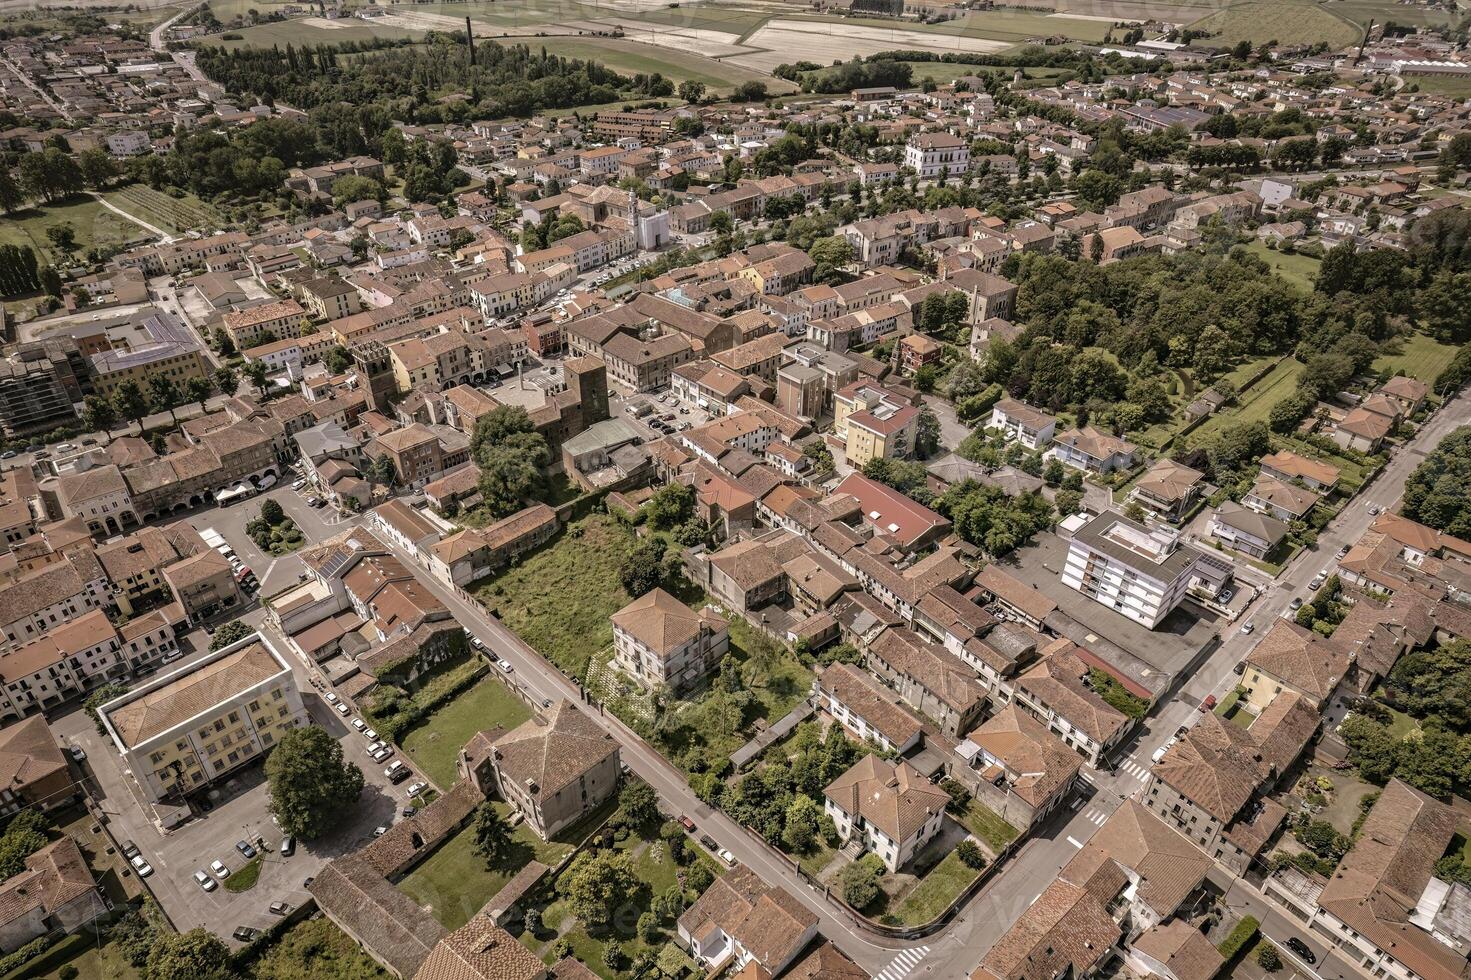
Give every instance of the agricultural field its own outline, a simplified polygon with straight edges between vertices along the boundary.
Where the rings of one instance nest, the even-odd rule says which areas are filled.
[[[758,70],[696,54],[624,39],[601,38],[546,37],[542,38],[506,38],[503,43],[525,43],[537,48],[544,47],[551,54],[600,62],[613,70],[626,74],[658,72],[675,81],[695,80],[718,92],[727,93],[745,81],[761,81],[774,95],[796,91],[796,86]]]
[[[1266,422],[1271,410],[1275,405],[1289,397],[1297,390],[1297,381],[1305,369],[1305,364],[1289,357],[1282,361],[1266,376],[1241,395],[1239,408],[1215,415],[1198,428],[1189,437],[1192,444],[1197,444],[1221,430],[1241,423],[1258,421]]]
[[[1192,23],[1190,28],[1212,32],[1211,36],[1198,40],[1197,45],[1229,48],[1244,40],[1256,46],[1272,40],[1284,44],[1326,42],[1331,50],[1352,44],[1360,38],[1360,31],[1356,25],[1307,0],[1248,0],[1231,6]]]
[[[1423,77],[1409,76],[1405,78],[1406,90],[1430,93],[1455,98],[1471,98],[1471,77],[1439,77],[1429,76]]]
[[[374,24],[359,20],[321,21],[320,24],[332,24],[331,28],[320,27],[308,22],[316,19],[300,19],[261,25],[233,32],[239,39],[226,39],[223,34],[214,34],[200,39],[199,43],[230,48],[251,46],[266,47],[291,43],[297,45],[363,41],[378,37],[393,39],[422,37],[424,31]]]
[[[185,194],[177,198],[141,184],[134,184],[103,195],[116,207],[174,234],[196,229],[210,231],[222,228],[226,223],[223,217],[210,205],[191,194]]]
[[[0,223],[0,244],[28,245],[35,249],[39,257],[48,262],[63,262],[66,258],[56,251],[47,237],[47,228],[70,224],[75,236],[77,255],[83,255],[92,247],[117,247],[136,240],[146,240],[153,237],[139,226],[106,209],[95,198],[78,196],[66,201],[18,212]]]
[[[1425,334],[1415,333],[1398,342],[1389,342],[1385,347],[1395,352],[1383,354],[1372,363],[1373,370],[1394,374],[1401,371],[1427,384],[1433,384],[1438,376],[1458,350],[1457,346],[1444,344]]]

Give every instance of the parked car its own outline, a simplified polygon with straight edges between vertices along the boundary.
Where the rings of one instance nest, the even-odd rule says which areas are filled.
[[[717,851],[718,857],[729,867],[734,867],[737,862],[732,852],[726,849],[722,848]]]
[[[1221,604],[1229,603],[1232,598],[1234,598],[1235,592],[1232,588],[1228,588],[1223,590],[1218,594],[1217,599]]]
[[[1289,610],[1296,611],[1303,605],[1304,601],[1302,597],[1294,597],[1289,604]]]
[[[324,694],[324,699],[330,704],[336,704],[340,698],[334,693],[329,691]]]
[[[139,877],[144,878],[150,876],[153,872],[151,865],[140,855],[132,858],[130,863]]]
[[[361,733],[366,730],[366,722],[360,718],[354,718],[351,723],[352,727]]]
[[[256,850],[248,841],[241,840],[236,843],[235,848],[248,860],[253,859],[257,854]]]
[[[401,815],[405,820],[416,815],[418,811],[416,806],[409,805],[402,808]]]
[[[232,933],[233,938],[240,942],[247,943],[254,941],[260,934],[259,930],[246,926],[239,926]]]
[[[394,748],[385,746],[370,753],[371,758],[376,762],[384,762],[392,756],[394,752]]]
[[[1300,939],[1294,936],[1285,940],[1283,944],[1296,955],[1310,965],[1315,964],[1316,960],[1316,956],[1310,948]]]
[[[217,886],[217,882],[206,871],[198,870],[193,875],[194,879],[201,889],[207,892],[213,891]]]
[[[335,706],[335,710],[341,715],[346,716],[350,714],[350,709],[346,704],[339,701]]]
[[[1341,559],[1347,555],[1351,547],[1349,544],[1343,544],[1338,550],[1336,556]]]
[[[130,859],[138,855],[140,851],[131,839],[122,842],[121,851],[125,857]]]
[[[362,733],[367,740],[371,743],[379,740],[378,732],[371,728],[366,728]]]
[[[712,852],[718,850],[718,846],[712,837],[707,834],[701,836],[699,840],[701,845]]]
[[[691,818],[686,815],[681,815],[679,818],[679,822],[687,832],[693,833],[696,829],[696,824]]]
[[[229,868],[221,861],[217,860],[211,862],[210,869],[216,878],[221,879],[227,878],[230,874]]]
[[[305,485],[305,480],[299,479],[293,482],[292,487],[292,491],[300,491]]]
[[[273,914],[283,916],[287,915],[291,910],[291,906],[287,903],[282,901],[278,901],[268,905],[268,911]]]
[[[384,769],[384,774],[386,778],[392,779],[401,772],[406,770],[406,766],[402,760],[395,760]]]
[[[1381,509],[1378,505],[1371,505],[1368,509],[1368,513],[1372,516],[1376,516],[1380,513]]]
[[[8,460],[14,458],[18,455],[16,450],[6,450],[4,453],[0,453],[0,459]]]
[[[387,833],[389,828],[384,825],[379,825],[374,830],[372,835],[376,838],[381,837]]]
[[[1205,713],[1214,709],[1217,703],[1217,699],[1215,695],[1208,695],[1202,703],[1199,709],[1201,713]]]
[[[412,777],[413,773],[411,769],[406,767],[396,771],[388,777],[391,783],[396,785]]]
[[[1240,627],[1240,632],[1245,635],[1249,635],[1253,632],[1255,627],[1253,622],[1247,622]]]
[[[509,674],[513,672],[514,668],[508,661],[502,659],[497,661],[497,665],[504,673]]]
[[[386,746],[386,742],[380,741],[375,741],[367,745],[365,752],[370,755]]]
[[[416,781],[407,788],[406,795],[411,798],[418,795],[428,788],[427,782],[421,781]]]
[[[1171,736],[1164,745],[1154,751],[1151,757],[1151,762],[1156,765],[1174,744],[1178,741],[1178,736]]]
[[[293,855],[296,847],[294,837],[287,835],[282,841],[279,850],[280,856],[287,857]]]

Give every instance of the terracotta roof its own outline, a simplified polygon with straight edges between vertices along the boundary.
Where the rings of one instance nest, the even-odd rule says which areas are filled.
[[[1157,925],[1147,930],[1133,941],[1133,948],[1164,965],[1176,980],[1211,980],[1226,962],[1218,950],[1196,927],[1178,918],[1167,925]]]
[[[550,719],[544,724],[533,717],[496,742],[494,747],[498,757],[497,768],[511,781],[523,787],[535,783],[534,795],[540,798],[550,797],[618,751],[617,743],[572,702],[561,700],[551,710]]]
[[[1088,665],[1069,648],[1044,658],[1020,677],[1016,685],[1099,744],[1106,744],[1120,728],[1128,723],[1128,718],[1081,681],[1089,672]]]
[[[991,757],[1000,761],[1007,771],[1016,775],[1011,790],[1032,807],[1039,807],[1047,802],[1063,787],[1072,783],[1081,768],[1082,759],[1043,725],[1013,703],[1003,708],[968,736],[969,741],[978,745]]]
[[[1064,868],[1061,875],[1069,880],[1080,880],[1090,875],[1099,864],[1112,860],[1138,875],[1137,898],[1161,917],[1169,917],[1201,885],[1212,866],[1211,860],[1191,842],[1161,821],[1136,800],[1128,799],[1108,819]]]
[[[1348,671],[1349,661],[1347,654],[1336,645],[1286,619],[1277,618],[1246,657],[1248,663],[1319,703],[1327,699]]]
[[[716,634],[728,628],[729,622],[708,607],[695,611],[661,588],[657,588],[633,601],[611,616],[614,627],[627,633],[659,655],[666,655],[695,639],[706,629]]]
[[[290,669],[281,665],[262,642],[256,640],[227,655],[199,667],[185,667],[169,676],[167,682],[106,712],[126,747],[133,747],[182,723],[242,691]]]
[[[0,785],[14,792],[23,791],[25,787],[56,774],[68,774],[66,759],[42,716],[35,715],[0,729]]]
[[[476,915],[463,926],[445,936],[436,944],[420,967],[413,975],[413,980],[537,980],[545,975],[546,967],[530,950],[486,916]]]
[[[1065,880],[1056,880],[1047,887],[993,946],[972,976],[972,980],[1051,980],[1070,971],[1075,976],[1088,976],[1110,953],[1121,936],[1121,931],[1100,900],[1083,887]]]
[[[948,795],[926,779],[907,762],[900,761],[896,766],[870,753],[825,788],[824,795],[851,816],[858,817],[873,825],[895,842],[907,841],[916,836],[931,817],[943,811],[949,800]]]

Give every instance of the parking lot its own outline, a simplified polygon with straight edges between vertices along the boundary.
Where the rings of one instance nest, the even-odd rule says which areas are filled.
[[[708,422],[712,416],[699,408],[681,403],[674,394],[667,392],[659,396],[652,394],[638,394],[623,396],[610,394],[610,413],[631,423],[649,440],[661,438],[674,432],[685,431]],[[649,406],[649,411],[637,415],[644,405]],[[664,429],[653,425],[655,421],[663,423]]]

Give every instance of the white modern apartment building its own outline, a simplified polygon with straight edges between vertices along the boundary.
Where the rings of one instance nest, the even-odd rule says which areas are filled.
[[[1177,531],[1165,528],[1147,528],[1115,512],[1105,511],[1080,528],[1070,541],[1062,578],[1064,584],[1152,630],[1182,602],[1194,579],[1200,579],[1207,591],[1215,591],[1230,575],[1230,565],[1180,543]]]

